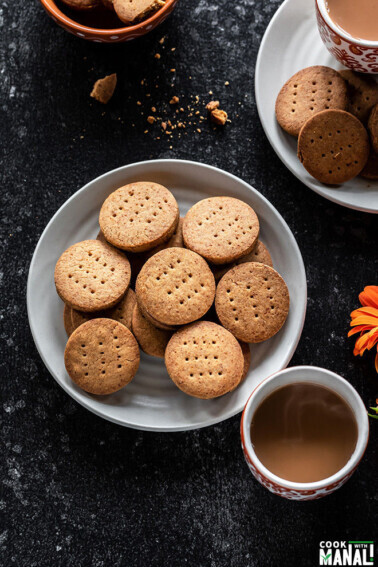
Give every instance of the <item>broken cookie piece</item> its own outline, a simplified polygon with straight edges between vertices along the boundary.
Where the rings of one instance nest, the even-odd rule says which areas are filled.
[[[223,126],[226,124],[228,116],[226,112],[217,108],[213,110],[212,109],[210,116],[211,121],[217,125],[219,125]]]
[[[113,0],[113,6],[118,16],[122,22],[129,24],[137,22],[143,19],[148,15],[164,6],[166,2],[163,0]]]
[[[206,105],[206,109],[210,112],[211,112],[219,107],[219,101],[211,101]]]
[[[107,104],[113,96],[117,83],[117,75],[114,73],[96,81],[90,96],[98,101],[103,104]]]

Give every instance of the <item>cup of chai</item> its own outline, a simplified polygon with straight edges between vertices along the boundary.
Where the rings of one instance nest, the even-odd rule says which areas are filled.
[[[282,497],[292,500],[314,500],[330,494],[342,486],[351,476],[356,469],[365,451],[369,435],[369,423],[366,409],[357,391],[343,378],[328,370],[311,366],[297,366],[280,371],[265,379],[252,393],[243,412],[241,422],[241,440],[245,459],[252,474],[268,490]]]
[[[378,2],[374,0],[315,0],[317,23],[322,40],[328,50],[341,64],[358,72],[378,74]]]

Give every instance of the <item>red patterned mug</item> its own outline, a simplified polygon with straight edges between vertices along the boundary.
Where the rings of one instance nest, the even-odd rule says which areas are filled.
[[[378,41],[368,41],[355,38],[339,28],[331,19],[327,9],[327,0],[315,0],[317,23],[321,38],[327,49],[341,64],[358,72],[369,73],[378,73]]]
[[[311,500],[320,498],[332,493],[344,484],[351,476],[356,469],[365,451],[369,435],[369,424],[366,409],[357,391],[344,379],[336,374],[325,369],[311,366],[296,366],[276,373],[264,380],[252,393],[243,412],[241,422],[241,438],[243,451],[248,467],[257,480],[270,491],[282,497],[292,500]],[[251,424],[254,413],[263,400],[278,388],[294,383],[310,383],[325,386],[343,398],[349,405],[353,411],[356,419],[358,430],[356,446],[352,455],[343,468],[330,477],[316,482],[304,483],[294,482],[283,479],[270,472],[259,460],[254,450],[251,440]]]

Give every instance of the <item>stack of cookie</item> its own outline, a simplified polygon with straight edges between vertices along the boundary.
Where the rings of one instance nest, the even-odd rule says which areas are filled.
[[[326,66],[312,66],[299,71],[286,82],[278,95],[275,108],[277,121],[286,132],[298,138],[298,157],[308,172],[319,181],[326,184],[339,184],[347,181],[358,175],[372,179],[378,179],[377,137],[378,133],[377,107],[378,101],[378,84],[369,77],[364,77],[350,70],[336,71]],[[368,126],[371,136],[371,145],[366,127]]]
[[[164,358],[169,375],[175,384],[187,394],[205,399],[218,397],[236,388],[247,374],[250,362],[249,343],[257,343],[268,339],[278,332],[286,320],[289,308],[289,293],[284,280],[273,268],[269,252],[259,239],[259,220],[251,207],[238,199],[227,197],[216,197],[199,201],[181,220],[177,203],[171,192],[160,184],[136,181],[111,193],[101,208],[99,220],[101,230],[96,240],[89,240],[75,244],[66,250],[58,260],[55,271],[56,290],[65,303],[64,324],[69,337],[65,352],[65,364],[68,373],[78,386],[90,393],[102,395],[116,391],[132,380],[139,366],[139,347],[149,355]]]

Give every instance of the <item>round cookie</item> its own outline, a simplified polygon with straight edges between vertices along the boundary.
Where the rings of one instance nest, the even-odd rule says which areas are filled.
[[[103,204],[100,212],[99,221],[102,233],[107,241],[117,247],[130,252],[141,252],[149,250],[168,240],[175,230],[179,219],[179,211],[177,203],[171,192],[160,184],[149,182],[136,182],[122,187],[110,194]]]
[[[98,395],[106,395],[117,391],[130,382],[138,370],[140,358],[139,348],[136,339],[126,327],[114,320],[101,318],[88,321],[75,330],[68,340],[64,355],[65,367],[72,380],[81,388],[90,393]]]
[[[132,324],[132,331],[139,344],[140,347],[146,354],[157,357],[164,358],[165,349],[173,333],[158,328],[151,324],[144,316],[136,304],[133,311]]]
[[[318,112],[327,109],[335,109],[346,110],[348,106],[347,91],[346,83],[337,71],[328,67],[322,66],[313,66],[304,69],[293,75],[284,85],[280,91],[276,100],[275,110],[277,121],[284,130],[291,135],[298,136],[300,130],[306,121]]]
[[[242,351],[244,361],[243,372],[241,379],[239,384],[244,381],[248,373],[250,367],[251,361],[251,356],[250,347],[248,343],[241,341],[239,341],[240,346]]]
[[[144,261],[145,261],[156,253],[164,249],[174,247],[184,248],[182,229],[183,219],[180,217],[179,221],[176,227],[174,232],[169,240],[145,253],[143,256]]]
[[[372,180],[377,180],[378,178],[378,154],[377,154],[372,150],[370,150],[368,161],[363,169],[360,174],[361,177]]]
[[[71,309],[71,315],[72,331],[78,328],[79,326],[88,321],[95,318],[107,318],[115,320],[121,323],[131,330],[133,308],[136,304],[136,298],[135,293],[130,287],[119,303],[117,303],[112,309],[92,313],[77,311],[79,310]]]
[[[117,321],[125,326],[131,331],[132,325],[132,319],[134,308],[136,305],[136,296],[134,291],[129,288],[127,292],[124,296],[119,303],[118,303],[112,308],[106,311],[103,316]]]
[[[158,321],[151,316],[146,309],[142,302],[137,300],[137,303],[140,310],[146,319],[154,326],[162,330],[169,331],[177,331],[179,327],[178,325],[170,325],[164,324],[159,321]]]
[[[216,281],[217,282],[233,267],[242,263],[251,262],[256,262],[265,264],[269,266],[273,267],[272,259],[268,250],[264,244],[258,239],[257,243],[252,252],[241,258],[234,263],[229,264],[221,266],[212,266],[212,270]]]
[[[71,317],[72,308],[70,307],[66,304],[64,304],[63,318],[64,326],[66,332],[68,337],[71,335],[74,330]]]
[[[368,128],[370,135],[371,144],[374,151],[374,152],[378,153],[378,104],[376,104],[373,108],[370,114],[368,122]]]
[[[298,143],[298,157],[307,171],[320,182],[328,184],[338,184],[348,181],[360,173],[367,161],[369,153],[369,141],[367,131],[359,120],[350,113],[339,110],[326,110],[318,113],[305,123],[299,134]]]
[[[348,111],[354,115],[364,124],[366,124],[368,120],[370,112],[373,106],[378,103],[378,85],[372,77],[354,72],[355,71],[345,69],[339,72],[347,84],[348,90]]]
[[[213,275],[205,260],[197,254],[184,248],[171,248],[158,252],[147,261],[138,275],[136,286],[136,291],[138,303],[153,319],[165,325],[184,325],[201,318],[210,308],[213,302],[215,293],[215,283]]]
[[[237,265],[248,262],[255,262],[264,264],[273,267],[273,264],[271,256],[266,246],[259,240],[258,240],[257,244],[253,251],[245,256],[239,259],[236,263]]]
[[[175,384],[185,393],[198,398],[207,399],[219,397],[233,390],[240,382],[243,373],[244,361],[241,348],[237,340],[225,329],[219,325],[208,321],[199,321],[181,329],[173,335],[168,344],[165,353],[165,361],[168,373]]]
[[[96,240],[86,240],[73,245],[66,250],[60,257],[56,265],[54,275],[57,292],[64,302],[73,308],[81,311],[92,312],[112,307],[123,297],[129,285],[131,273],[129,262],[124,254],[113,247]]]
[[[245,263],[231,269],[220,281],[217,288],[215,303],[217,314],[222,325],[232,333],[237,339],[250,343],[258,343],[268,339],[277,333],[283,325],[288,315],[290,302],[288,289],[284,280],[273,268],[260,263]]]
[[[234,261],[250,252],[256,244],[259,234],[259,223],[256,213],[249,205],[238,199],[227,197],[214,197],[198,201],[188,212],[183,221],[183,237],[185,246],[200,255],[213,264],[224,264]]]

